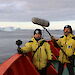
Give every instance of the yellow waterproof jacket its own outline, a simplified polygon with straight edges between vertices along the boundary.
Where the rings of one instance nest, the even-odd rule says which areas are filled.
[[[69,56],[73,55],[75,51],[75,36],[71,34],[70,34],[66,37],[65,35],[58,40],[57,42],[59,46],[63,49],[65,53]],[[66,57],[64,53],[60,50],[59,55],[59,61],[62,63],[70,63],[70,62]]]
[[[31,50],[32,54],[33,54],[34,54],[34,56],[33,59],[33,63],[37,69],[38,68],[40,70],[45,67],[46,67],[47,63],[47,60],[51,60],[52,58],[52,54],[50,49],[50,45],[46,42],[44,42],[42,46],[37,50],[35,55],[33,51],[35,51],[38,46],[39,46],[40,42],[42,42],[44,39],[39,40],[38,43],[33,37],[30,42],[29,40],[29,42],[25,44],[25,46],[20,49],[25,53],[30,52]]]

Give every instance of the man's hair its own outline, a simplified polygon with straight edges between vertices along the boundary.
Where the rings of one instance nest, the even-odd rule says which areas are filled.
[[[40,29],[35,29],[34,31],[34,35],[37,34],[41,34],[42,36],[42,30]]]

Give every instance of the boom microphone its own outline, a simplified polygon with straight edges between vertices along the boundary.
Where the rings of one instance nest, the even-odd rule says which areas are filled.
[[[48,27],[49,25],[49,21],[42,19],[38,19],[40,18],[33,17],[32,20],[33,23],[39,25],[43,26],[44,27]]]

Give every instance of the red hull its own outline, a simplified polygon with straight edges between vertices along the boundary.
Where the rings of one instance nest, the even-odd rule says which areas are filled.
[[[39,74],[34,67],[30,60],[27,56],[23,56],[19,54],[16,54],[14,55],[6,61],[0,66],[0,75],[39,75]]]

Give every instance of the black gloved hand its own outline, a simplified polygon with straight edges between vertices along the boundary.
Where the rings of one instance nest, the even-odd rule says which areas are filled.
[[[74,66],[74,63],[75,55],[71,55],[73,56],[69,56],[68,58],[71,64]]]
[[[23,54],[23,52],[22,52],[20,47],[18,47],[17,50],[19,54]]]
[[[75,55],[70,56],[68,58],[69,60],[73,60],[75,57]]]
[[[16,43],[17,47],[18,46],[17,50],[19,54],[20,54],[24,53],[22,52],[20,46],[22,43],[22,41],[21,40],[17,40]]]

